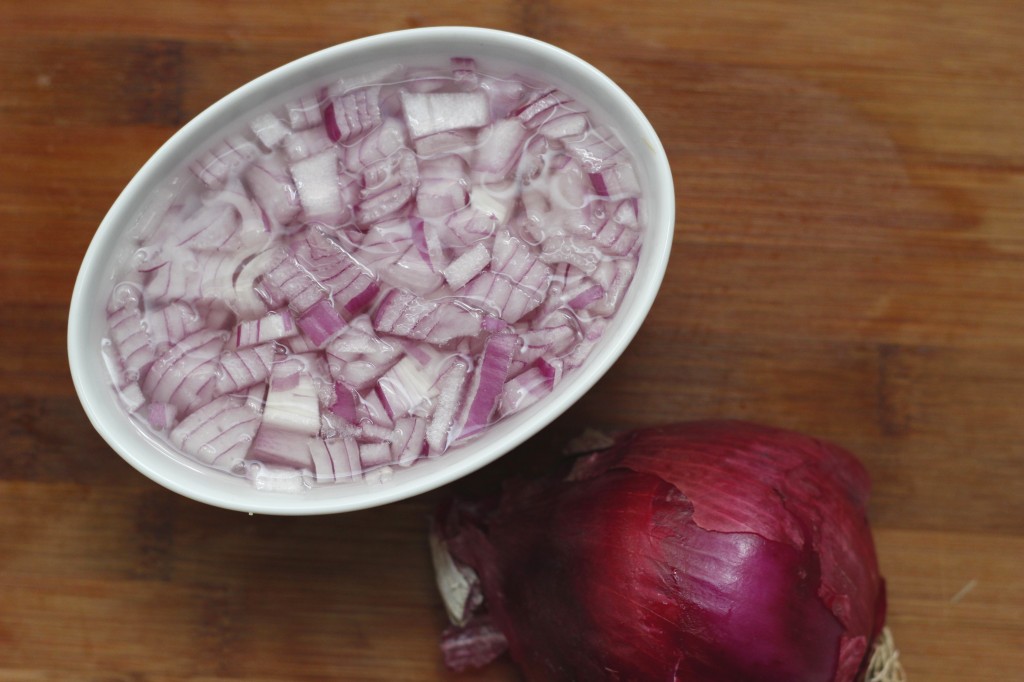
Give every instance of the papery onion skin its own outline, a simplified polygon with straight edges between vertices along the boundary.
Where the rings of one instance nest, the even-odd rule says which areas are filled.
[[[736,421],[713,421],[638,430],[618,436],[611,448],[576,459],[571,472],[530,482],[510,483],[497,500],[452,503],[441,510],[436,528],[455,561],[477,573],[484,602],[463,630],[472,632],[474,618],[489,618],[507,638],[510,654],[530,681],[852,682],[861,678],[871,645],[884,624],[885,597],[865,508],[870,484],[866,472],[855,457],[839,447],[792,432]]]

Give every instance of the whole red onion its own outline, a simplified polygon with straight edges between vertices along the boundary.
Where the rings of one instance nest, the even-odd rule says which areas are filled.
[[[836,446],[800,434],[741,422],[699,422],[635,431],[617,437],[610,448],[578,458],[568,474],[509,484],[499,498],[481,502],[454,502],[440,510],[434,538],[440,585],[448,589],[453,616],[463,624],[447,630],[442,647],[449,666],[463,668],[485,664],[507,649],[529,680],[749,682],[851,682],[862,677],[870,650],[885,621],[885,592],[865,511],[869,485],[867,473],[853,455]]]

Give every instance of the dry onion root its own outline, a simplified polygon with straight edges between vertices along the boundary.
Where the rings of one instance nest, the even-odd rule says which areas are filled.
[[[865,678],[866,682],[907,682],[907,678],[899,658],[899,652],[895,646],[893,637],[890,628],[884,627],[876,642]]]

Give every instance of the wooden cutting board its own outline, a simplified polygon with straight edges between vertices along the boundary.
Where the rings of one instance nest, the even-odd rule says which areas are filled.
[[[488,491],[507,475],[542,468],[585,426],[616,429],[705,417],[738,417],[796,429],[838,442],[862,456],[875,481],[871,512],[890,597],[890,622],[911,680],[1006,682],[1024,672],[1024,31],[1024,4],[1017,2],[692,2],[661,0],[593,4],[579,0],[466,2],[140,2],[54,0],[0,4],[0,305],[0,680],[70,680],[516,680],[511,662],[459,677],[443,670],[436,644],[445,619],[432,580],[424,531],[431,508],[446,494]],[[316,518],[252,517],[200,505],[155,486],[121,461],[91,429],[75,397],[65,358],[66,313],[77,266],[100,219],[135,171],[175,129],[228,91],[274,66],[335,43],[391,29],[441,24],[480,25],[516,31],[553,42],[596,64],[633,96],[659,132],[674,169],[679,207],[675,244],[663,291],[635,342],[602,382],[552,427],[493,466],[444,490],[373,511]]]

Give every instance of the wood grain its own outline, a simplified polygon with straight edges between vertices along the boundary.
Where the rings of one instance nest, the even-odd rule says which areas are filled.
[[[291,3],[54,1],[0,4],[0,225],[0,341],[0,680],[51,681],[518,680],[508,660],[472,675],[446,673],[435,645],[445,617],[432,583],[425,541],[426,517],[443,494],[488,491],[507,475],[544,468],[565,441],[588,425],[617,429],[708,416],[745,418],[801,430],[838,442],[862,456],[875,481],[871,515],[890,594],[890,621],[911,680],[1005,682],[1024,671],[1024,41],[1024,4],[1010,0],[973,2],[745,0],[741,2],[525,0],[362,3],[303,0]],[[444,490],[377,510],[319,518],[260,518],[205,507],[158,488],[122,462],[91,429],[74,395],[65,357],[67,307],[78,265],[101,218],[135,171],[175,129],[225,93],[274,66],[335,43],[392,29],[441,24],[489,25],[549,40],[593,63],[619,82],[649,116],[671,157],[679,206],[675,245],[663,291],[635,342],[607,376],[563,418],[502,461]]]

